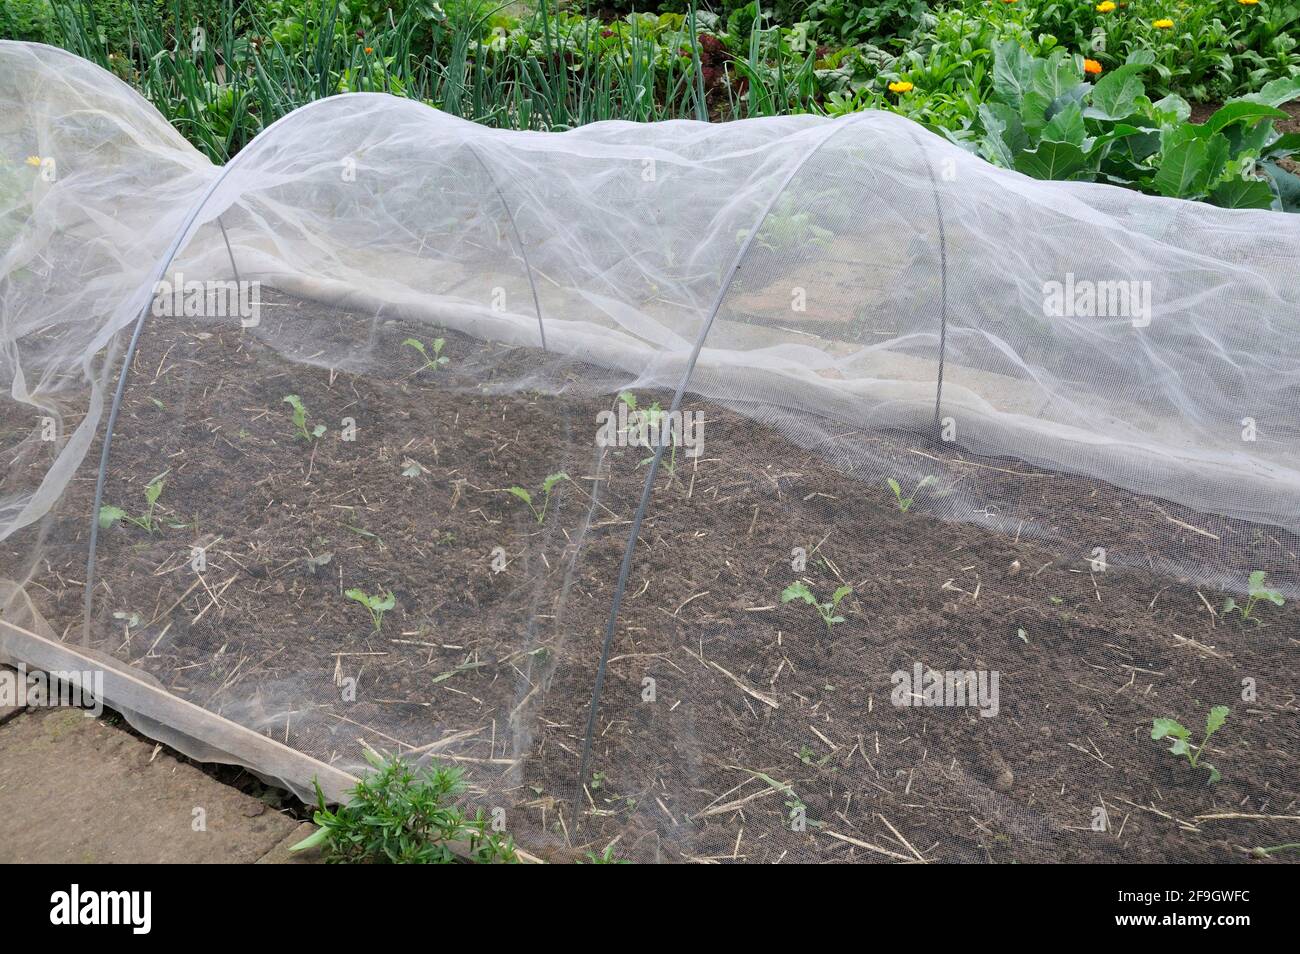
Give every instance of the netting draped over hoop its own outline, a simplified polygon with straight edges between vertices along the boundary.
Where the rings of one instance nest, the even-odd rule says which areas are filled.
[[[1294,559],[1283,544],[1202,529],[1192,514],[1300,533],[1300,255],[1300,218],[1149,197],[1105,185],[1039,181],[996,168],[895,114],[777,117],[722,124],[604,122],[562,133],[489,130],[409,100],[361,93],[313,102],[266,129],[223,169],[210,164],[129,87],[88,62],[46,46],[0,42],[0,452],[0,534],[6,619],[56,638],[81,623],[77,593],[51,606],[33,588],[51,568],[85,561],[104,424],[117,388],[165,387],[171,366],[193,383],[153,403],[174,417],[147,425],[129,395],[105,471],[106,499],[139,501],[139,482],[167,473],[166,506],[188,487],[198,501],[274,486],[273,452],[238,448],[260,419],[221,421],[214,411],[241,372],[265,393],[241,395],[281,418],[297,377],[322,369],[389,386],[387,402],[412,385],[393,369],[410,355],[408,334],[493,344],[443,372],[465,401],[534,394],[589,400],[627,390],[703,400],[875,487],[887,476],[914,487],[948,444],[986,468],[945,485],[932,513],[950,521],[1068,536],[1046,513],[990,489],[984,478],[1052,471],[1148,499],[1190,537],[1117,554],[1155,569],[1240,590],[1249,569],[1267,567],[1282,586]],[[217,713],[350,771],[363,764],[348,737],[360,723],[412,750],[448,753],[447,733],[493,726],[486,760],[516,782],[542,728],[518,714],[564,681],[562,662],[537,673],[549,626],[585,599],[593,605],[573,629],[593,667],[645,468],[614,498],[591,482],[561,538],[548,518],[502,531],[501,551],[529,568],[495,620],[476,577],[428,611],[473,604],[487,625],[518,633],[517,652],[492,656],[519,685],[462,723],[384,709],[330,723],[299,705],[314,692],[334,693],[349,656],[341,650],[309,676],[258,656],[179,690],[160,672],[148,677]],[[172,645],[182,627],[160,633],[177,596],[196,648],[175,660],[174,673],[233,651],[210,627],[229,599],[213,586],[210,617],[171,573],[178,565],[159,550],[152,565],[166,593],[159,606],[122,606],[123,576],[110,575],[91,606],[95,651],[135,665]],[[537,471],[515,476],[541,502],[540,477],[605,466],[587,404],[521,438],[505,427],[498,444],[530,440]],[[238,280],[260,286],[261,324],[158,308],[159,291]],[[335,412],[377,432],[421,413],[375,408],[381,397],[359,390]],[[210,541],[272,534],[265,509],[235,527],[184,513],[174,520]],[[346,589],[343,549],[331,542],[334,560],[274,594],[281,601],[319,584]],[[421,532],[385,542],[386,560],[440,560]],[[359,534],[373,505],[338,493],[301,505],[346,510]],[[236,491],[202,447],[237,456],[249,483]],[[386,429],[381,459],[406,460],[423,431],[400,441]],[[136,559],[105,529],[99,569]],[[197,351],[215,335],[231,348],[229,374]],[[307,611],[283,623],[286,645],[317,624]],[[588,667],[572,677],[583,707],[593,674]],[[455,505],[479,487],[452,473]],[[420,626],[404,634],[409,644],[442,645]],[[447,464],[441,447],[403,472]],[[137,325],[140,347],[127,370],[121,360]],[[302,792],[307,781],[256,765]],[[386,691],[407,700],[410,686],[396,678]],[[1223,564],[1201,547],[1245,555]],[[128,461],[153,467],[126,480]],[[315,525],[303,546],[326,538]]]

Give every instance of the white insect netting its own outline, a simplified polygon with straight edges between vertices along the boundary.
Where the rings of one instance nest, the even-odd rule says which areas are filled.
[[[930,610],[890,582],[932,562],[922,537],[975,548],[986,591],[1054,565],[1104,605],[1104,573],[1141,573],[1145,598],[1181,586],[1201,624],[1258,569],[1287,602],[1257,628],[1279,642],[1264,657],[1293,679],[1300,493],[1300,218],[1149,197],[1103,185],[1038,181],[994,167],[892,113],[765,118],[725,124],[604,122],[561,133],[489,130],[408,100],[362,93],[313,102],[270,126],[223,168],[209,163],[136,92],[99,68],[52,47],[0,43],[0,293],[2,618],[138,671],[151,685],[349,773],[361,770],[364,747],[449,759],[465,769],[481,805],[505,805],[533,845],[586,843],[627,831],[641,855],[734,856],[746,830],[747,859],[839,856],[875,829],[842,803],[860,773],[884,791],[877,709],[889,706],[890,674],[937,653],[982,672],[991,651],[947,636],[954,617],[989,603],[958,554]],[[939,765],[931,802],[964,800],[1024,844],[1061,846],[1083,807],[1009,793],[1002,774],[1033,777],[1035,761],[1010,729],[976,764]],[[620,391],[702,420],[700,453],[663,454],[598,437]],[[824,627],[833,643],[797,656],[782,587],[817,570],[825,590],[852,584],[847,622]],[[1128,631],[1047,606],[1040,627],[1130,647],[1119,675],[1166,668],[1130,646]],[[840,632],[862,620],[876,632],[902,632],[865,676],[836,655]],[[157,524],[108,523],[90,543],[106,422],[120,380],[125,382],[100,502]],[[261,316],[250,322],[213,307],[210,289],[256,285]],[[821,659],[841,695],[825,705],[785,686]],[[999,652],[1042,651],[1012,604],[991,615],[1011,636]],[[151,721],[148,730],[206,758],[234,748]],[[1170,676],[1238,689],[1250,663]],[[372,625],[353,588],[395,595],[389,618]],[[312,779],[273,760],[248,766],[305,794]],[[1100,765],[1082,748],[1059,779],[1085,778]],[[594,684],[609,668],[603,709],[585,734]],[[990,857],[975,830],[947,858]],[[304,405],[308,429],[295,435],[287,395]],[[996,566],[965,535],[1001,546]],[[938,808],[910,820],[942,830]],[[897,770],[930,756],[899,750]],[[158,477],[164,489],[152,506],[142,491]],[[748,753],[749,734],[781,739]],[[1178,623],[1144,621],[1168,639]],[[741,560],[768,547],[763,570]],[[894,720],[935,717],[895,707]]]

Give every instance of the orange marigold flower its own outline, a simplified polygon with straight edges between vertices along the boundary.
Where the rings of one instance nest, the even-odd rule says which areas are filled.
[[[373,53],[373,48],[368,46],[364,48],[364,54],[369,55]]]
[[[1102,72],[1102,65],[1096,60],[1084,58],[1083,66],[1085,74],[1096,75]]]

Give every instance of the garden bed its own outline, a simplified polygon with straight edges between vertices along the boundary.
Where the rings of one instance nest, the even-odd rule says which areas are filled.
[[[558,859],[618,837],[615,854],[640,860],[1122,862],[1246,860],[1250,848],[1296,841],[1300,735],[1294,687],[1300,623],[1295,601],[1258,608],[1259,624],[1217,615],[1225,594],[1133,567],[1090,568],[1082,541],[1106,540],[1113,554],[1155,554],[1214,545],[1224,572],[1249,572],[1252,546],[1268,554],[1272,583],[1296,585],[1298,541],[1275,531],[1189,513],[1085,479],[1037,471],[1013,461],[975,461],[905,434],[843,431],[842,441],[873,444],[881,455],[932,463],[940,481],[903,514],[882,479],[856,480],[748,417],[689,396],[683,407],[704,416],[704,453],[661,473],[633,564],[615,638],[578,829],[569,813],[601,640],[645,469],[645,447],[597,449],[598,414],[612,407],[614,379],[576,363],[420,327],[278,298],[255,333],[201,322],[154,319],[143,336],[116,431],[105,501],[139,515],[146,483],[165,473],[155,533],[122,523],[100,534],[94,644],[151,676],[172,692],[326,761],[355,769],[363,746],[439,757],[466,769],[475,806],[498,809],[523,846]],[[76,632],[93,477],[84,469],[55,516],[45,571],[28,590],[57,633]],[[997,670],[1000,690],[996,717],[972,709],[895,707],[891,674],[920,665],[938,670]],[[1224,775],[1215,785],[1150,739],[1152,718],[1174,716],[1199,733],[1211,705],[1232,708],[1205,755]],[[984,498],[1052,532],[1035,538],[934,517],[955,485],[976,480]],[[820,596],[851,584],[834,628],[781,592],[801,578]],[[543,523],[508,488],[531,489],[561,471]],[[420,371],[409,338],[445,338],[446,367]],[[394,593],[379,630],[347,589]],[[285,395],[298,394],[321,439],[296,437]],[[190,568],[195,544],[206,548],[202,580]],[[1243,678],[1256,681],[1258,699],[1242,702]],[[793,549],[807,551],[807,570],[792,570]],[[345,417],[355,420],[356,440],[340,440]],[[364,375],[308,363],[346,364]],[[790,815],[804,805],[805,831]]]

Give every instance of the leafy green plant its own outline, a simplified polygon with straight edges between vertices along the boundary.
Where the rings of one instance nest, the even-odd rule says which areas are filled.
[[[1153,57],[1153,69],[1162,93],[1178,92],[1196,101],[1216,101],[1258,86],[1267,80],[1293,74],[1299,61],[1293,30],[1300,8],[1293,0],[1266,0],[1262,3],[1247,2],[1171,4],[1166,0],[1126,0],[1120,3],[1076,2],[1053,0],[1031,4],[982,3],[978,0],[964,0],[963,8],[972,15],[978,12],[1000,30],[1012,26],[1055,37],[1062,47],[1097,57],[1099,67],[1108,69],[1123,62],[1136,51]]]
[[[325,425],[321,424],[316,425],[309,430],[307,426],[307,411],[299,396],[295,394],[284,396],[282,401],[291,405],[292,422],[296,432],[296,436],[308,441],[319,439],[326,431]]]
[[[906,514],[910,509],[919,490],[936,483],[936,478],[932,475],[926,475],[917,485],[910,496],[903,498],[900,485],[894,478],[888,478],[887,483],[894,495],[900,512]]]
[[[430,347],[432,351],[432,357],[424,343],[414,338],[408,338],[401,342],[403,346],[412,348],[422,357],[425,363],[418,371],[435,370],[449,363],[449,358],[441,354],[445,344],[445,339],[441,338],[434,339]]]
[[[535,506],[533,494],[524,488],[517,486],[510,487],[506,491],[524,502],[528,507],[539,525],[544,522],[546,514],[554,487],[562,481],[570,479],[566,472],[558,472],[545,477],[539,492],[543,495],[543,502],[540,510]]]
[[[902,42],[914,32],[924,20],[929,5],[923,0],[881,0],[871,3],[863,3],[858,0],[812,0],[802,14],[817,24],[819,35],[847,42],[859,42],[869,40],[891,40]]]
[[[344,594],[347,598],[362,604],[370,613],[375,633],[380,632],[384,613],[394,608],[395,604],[395,596],[391,591],[370,595],[358,588],[349,588]]]
[[[801,600],[815,609],[830,632],[835,624],[844,622],[845,618],[836,614],[839,603],[854,590],[850,585],[843,585],[836,589],[829,601],[820,602],[806,584],[801,581],[796,581],[785,588],[780,598],[783,604],[796,600]]]
[[[7,39],[40,42],[50,42],[53,14],[49,0],[5,0],[0,5],[0,37]]]
[[[1225,600],[1222,613],[1225,617],[1235,611],[1240,613],[1243,620],[1255,621],[1258,625],[1261,621],[1254,614],[1254,608],[1262,600],[1267,601],[1277,606],[1283,606],[1285,601],[1281,593],[1265,586],[1266,571],[1257,570],[1251,573],[1248,580],[1248,598],[1244,607],[1238,604],[1234,598],[1230,597]]]
[[[1225,207],[1298,211],[1294,188],[1300,180],[1276,165],[1276,160],[1300,151],[1300,133],[1277,134],[1273,123],[1288,116],[1278,107],[1300,96],[1300,78],[1277,79],[1257,92],[1228,101],[1203,123],[1190,123],[1191,106],[1179,96],[1169,95],[1153,103],[1140,76],[1154,67],[1154,56],[1149,50],[1135,49],[1124,64],[1108,71],[1095,85],[1085,81],[1084,58],[1057,48],[1044,58],[1033,57],[1015,42],[1001,42],[995,49],[992,93],[964,128],[948,136],[993,163],[1041,179],[1096,181],[1120,185],[1163,196],[1207,201]]]
[[[144,491],[146,510],[138,517],[133,517],[121,508],[113,505],[102,505],[98,515],[99,526],[103,529],[108,529],[120,522],[126,522],[138,526],[152,535],[158,527],[155,517],[156,506],[165,486],[164,475],[160,475],[149,482]]]
[[[1207,717],[1204,735],[1198,747],[1191,742],[1191,732],[1175,719],[1169,718],[1154,718],[1151,734],[1152,740],[1171,739],[1172,744],[1169,750],[1172,754],[1185,757],[1193,769],[1202,764],[1210,772],[1209,783],[1212,784],[1220,780],[1221,774],[1214,766],[1208,763],[1201,763],[1200,759],[1211,737],[1222,727],[1230,713],[1229,706],[1214,706],[1210,711]]]
[[[362,864],[449,864],[461,861],[516,863],[518,859],[512,840],[489,832],[480,812],[472,822],[454,802],[465,790],[461,769],[438,765],[416,772],[400,757],[385,759],[372,752],[365,753],[374,770],[358,782],[347,805],[331,812],[316,782],[317,807],[313,819],[320,829],[291,847],[292,852],[320,846],[327,863]]]

